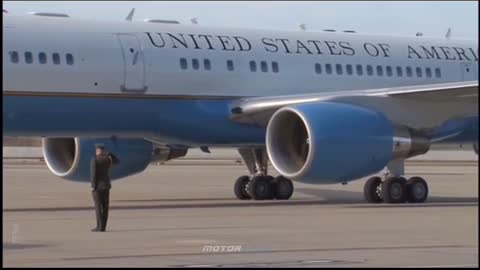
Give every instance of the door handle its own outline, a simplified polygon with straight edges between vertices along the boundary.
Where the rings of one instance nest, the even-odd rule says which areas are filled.
[[[136,52],[135,53],[133,57],[132,65],[136,65],[138,58],[138,56],[139,52],[138,51]]]

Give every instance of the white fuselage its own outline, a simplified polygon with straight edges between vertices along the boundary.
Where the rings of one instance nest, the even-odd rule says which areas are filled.
[[[478,41],[386,36],[365,35],[354,33],[305,32],[209,28],[196,25],[186,25],[140,22],[96,22],[76,20],[71,18],[56,18],[33,16],[14,16],[8,15],[3,17],[4,27],[3,40],[3,91],[96,93],[116,94],[129,93],[152,95],[181,96],[269,96],[402,86],[478,80]],[[73,65],[66,65],[65,54],[73,55]],[[10,55],[13,51],[18,53],[18,63],[12,63]],[[56,52],[60,57],[60,64],[54,64],[51,57]],[[26,63],[25,55],[28,51],[32,53],[32,63]],[[39,53],[45,53],[47,60],[43,65],[39,60]],[[251,61],[255,61],[256,71],[251,70]],[[278,73],[272,70],[274,61],[278,67]],[[413,74],[407,77],[407,68],[411,68]],[[368,74],[368,66],[372,66],[373,74]],[[421,69],[421,76],[417,74],[417,68]],[[327,72],[329,64],[333,72]],[[397,73],[397,68],[402,69],[401,74]],[[438,68],[441,75],[435,76]],[[233,65],[233,70],[229,70],[229,65]]]

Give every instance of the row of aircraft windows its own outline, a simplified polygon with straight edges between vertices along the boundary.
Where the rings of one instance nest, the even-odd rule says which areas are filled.
[[[400,77],[406,76],[407,77],[413,77],[414,69],[416,77],[424,77],[424,73],[426,78],[433,78],[433,73],[430,67],[423,68],[419,67],[413,68],[408,66],[406,67],[396,66],[395,69],[391,66],[386,66],[386,67],[379,65],[376,66],[368,65],[365,68],[365,73],[369,76],[377,75],[378,76],[384,76],[384,74],[389,77],[395,76]],[[316,62],[315,67],[315,72],[318,74],[326,73],[325,74],[334,74],[334,70],[337,75],[343,75],[344,73],[348,75],[354,75],[354,69],[357,76],[362,76],[364,73],[364,65],[358,65],[354,66],[350,64],[345,65],[337,64],[334,65],[329,63],[323,65]],[[436,78],[441,78],[441,72],[440,68],[434,68],[434,74]]]
[[[191,67],[195,70],[199,70],[200,68],[200,60],[198,59],[192,59],[191,63]],[[185,70],[188,69],[188,63],[187,59],[183,58],[181,58],[180,61],[180,65],[181,69]],[[211,64],[210,60],[206,59],[204,59],[203,62],[203,69],[207,70],[211,70]]]
[[[424,68],[418,67],[417,68],[396,66],[395,68],[391,66],[383,66],[379,65],[375,66],[369,65],[365,66],[361,65],[353,65],[349,64],[345,65],[339,64],[332,64],[328,63],[323,65],[316,62],[315,67],[315,72],[318,74],[333,74],[334,72],[338,75],[344,75],[342,74],[353,75],[363,76],[365,74],[369,76],[386,76],[390,77],[394,76],[401,77],[405,76],[408,77],[413,77],[415,70],[415,75],[418,77],[423,77],[432,78],[434,75],[437,79],[442,77],[440,68],[435,68],[432,72],[432,68],[428,67]],[[256,61],[250,61],[249,64],[251,72],[256,72],[259,70],[262,72],[269,72],[269,64],[265,61],[261,61],[259,67]],[[192,59],[191,64],[194,70],[200,70],[200,61],[197,59]],[[275,73],[279,73],[279,64],[275,61],[271,63],[271,71]],[[188,61],[184,58],[180,58],[180,66],[183,70],[188,69]],[[207,59],[203,59],[203,68],[206,70],[211,70],[211,62]],[[231,60],[227,60],[227,71],[235,71],[234,62]]]
[[[41,64],[46,64],[49,62],[48,58],[47,53],[43,52],[41,52],[36,55],[29,51],[23,53],[23,58],[24,62],[28,64],[32,64],[36,61]],[[10,62],[15,63],[20,63],[20,59],[21,57],[19,52],[15,51],[11,51],[9,52],[10,58]],[[52,53],[51,55],[51,59],[52,63],[56,65],[60,65],[62,62],[61,58],[62,58],[60,53]],[[68,65],[73,65],[74,63],[74,58],[72,54],[71,53],[67,53],[66,55],[65,53],[65,63]]]
[[[183,70],[187,70],[189,67],[189,61],[185,58],[181,58],[180,61],[180,68]],[[191,59],[191,68],[194,70],[198,70],[201,68],[200,65],[200,60],[196,59]],[[263,72],[267,72],[269,71],[269,67],[267,62],[265,61],[261,61],[260,64],[260,70]],[[235,69],[234,63],[233,60],[227,60],[226,62],[226,66],[228,71],[234,71]],[[211,70],[211,63],[209,59],[204,59],[203,62],[203,69],[206,70]],[[279,72],[279,66],[277,62],[272,62],[271,64],[271,68],[272,72],[277,73]],[[257,62],[253,61],[250,61],[250,70],[253,72],[257,72]]]
[[[263,72],[269,72],[269,66],[267,62],[265,61],[261,61],[260,64],[260,70]],[[279,71],[279,66],[277,62],[272,62],[271,65],[271,71],[274,73],[278,73]],[[255,61],[250,61],[250,70],[253,72],[257,72],[257,62]]]
[[[368,64],[365,69],[367,76],[373,76],[375,71],[377,76],[384,76],[384,74],[389,77],[394,76],[394,69],[390,66],[385,67],[378,65],[375,68]],[[338,75],[344,75],[344,70],[347,75],[354,75],[354,66],[350,64],[345,65],[335,64],[335,73]],[[329,63],[323,65],[316,62],[315,67],[315,72],[318,74],[326,73],[327,74],[333,74],[334,65]],[[404,77],[404,70],[407,77],[413,77],[413,67],[408,67],[404,68],[398,65],[395,69],[397,77]],[[420,67],[415,67],[415,73],[417,77],[422,77],[425,72],[425,77],[430,78],[433,76],[432,70],[429,66],[424,69]],[[10,51],[10,61],[13,63],[20,63],[20,54],[16,51]],[[39,64],[48,64],[47,53],[41,52],[37,55]],[[33,53],[28,51],[24,53],[25,63],[30,64],[34,63],[34,57]],[[51,55],[53,64],[57,65],[61,65],[61,58],[59,53],[54,53]],[[73,55],[69,53],[65,54],[66,65],[74,65],[74,60]],[[263,72],[269,72],[269,66],[266,61],[260,61],[260,70]],[[200,61],[197,59],[192,59],[191,65],[194,70],[200,70]],[[356,65],[355,68],[356,75],[361,76],[364,74],[364,66],[360,65]],[[209,59],[203,59],[203,69],[207,70],[211,70],[211,63]],[[180,67],[185,70],[188,69],[188,61],[184,58],[180,58]],[[279,73],[279,66],[277,62],[271,62],[271,71],[275,73]],[[250,61],[250,70],[255,73],[258,70],[256,61]],[[234,70],[234,62],[231,60],[227,60],[227,70],[232,71]],[[440,68],[434,68],[435,78],[441,78],[441,72]]]

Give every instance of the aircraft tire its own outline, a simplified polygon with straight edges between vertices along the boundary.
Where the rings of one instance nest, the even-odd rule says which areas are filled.
[[[369,203],[379,203],[383,202],[381,191],[381,189],[382,181],[380,177],[376,176],[369,178],[366,182],[364,186],[364,194],[365,200]]]
[[[428,196],[428,185],[424,179],[420,177],[413,177],[408,180],[406,185],[407,193],[407,201],[410,203],[421,203],[425,202]]]
[[[252,199],[257,200],[265,200],[272,199],[273,197],[273,187],[271,179],[267,176],[257,175],[259,176],[254,176],[251,180],[248,186],[248,192]]]
[[[278,200],[287,200],[292,196],[294,189],[294,188],[293,184],[291,180],[283,176],[279,176],[275,178],[274,182],[274,186],[273,190],[274,198]]]
[[[251,197],[248,192],[247,187],[250,181],[250,177],[248,176],[240,176],[236,181],[234,187],[234,193],[237,199],[242,200],[249,200],[252,198]]]
[[[407,199],[406,179],[402,177],[388,177],[382,184],[382,197],[384,202],[389,203],[404,203],[408,200]]]

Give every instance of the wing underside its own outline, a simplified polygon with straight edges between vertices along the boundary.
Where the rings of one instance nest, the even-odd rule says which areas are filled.
[[[238,122],[262,126],[266,126],[273,113],[281,107],[310,102],[334,102],[347,103],[372,109],[383,113],[393,122],[421,129],[431,129],[437,127],[450,119],[467,117],[478,116],[478,81],[449,83],[415,86],[386,88],[380,89],[334,92],[324,92],[317,94],[248,98],[239,100],[231,106],[231,119]]]

